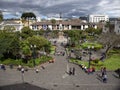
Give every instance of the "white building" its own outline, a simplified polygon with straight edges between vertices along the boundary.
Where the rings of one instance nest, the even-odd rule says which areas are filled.
[[[88,20],[90,21],[88,22],[97,23],[101,21],[109,21],[109,19],[108,15],[89,15]]]
[[[39,17],[37,17],[37,22],[40,22],[41,20],[41,18]]]
[[[0,28],[1,30],[4,29],[5,26],[11,26],[15,28],[15,31],[21,31],[22,27],[23,29],[23,24],[22,23],[18,23],[13,21],[2,21],[0,24]]]

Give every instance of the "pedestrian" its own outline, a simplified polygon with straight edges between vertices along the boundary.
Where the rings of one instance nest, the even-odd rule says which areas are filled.
[[[72,75],[75,75],[75,67],[73,67]]]
[[[65,52],[63,52],[63,57],[65,54]]]
[[[13,69],[13,65],[11,64],[9,65],[10,69]]]
[[[19,65],[18,66],[17,70],[20,71],[21,71],[22,67],[23,66]]]
[[[95,72],[95,67],[92,67],[92,72]]]
[[[44,69],[46,68],[42,65],[41,68]]]
[[[102,66],[101,68],[101,73],[102,73],[101,77],[105,76],[104,75],[104,70]]]
[[[106,73],[103,77],[103,82],[106,83],[107,83],[107,77]]]
[[[38,69],[35,70],[37,74],[39,71]]]
[[[5,71],[6,69],[5,65],[2,64],[1,67],[1,69]]]
[[[2,69],[2,64],[0,64],[0,69]]]
[[[24,68],[21,68],[21,73],[24,74],[24,70],[25,72]]]
[[[72,73],[72,69],[70,67],[69,71],[69,75],[73,74]]]

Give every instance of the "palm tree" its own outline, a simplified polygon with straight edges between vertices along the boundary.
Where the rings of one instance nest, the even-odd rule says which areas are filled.
[[[28,27],[29,25],[29,20],[36,20],[36,15],[32,12],[26,12],[22,14],[21,18],[23,22],[26,21],[28,21]]]
[[[1,10],[0,13],[0,23],[3,19],[3,15]]]

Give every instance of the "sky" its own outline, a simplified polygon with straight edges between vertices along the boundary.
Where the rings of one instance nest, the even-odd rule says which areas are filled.
[[[109,15],[111,17],[119,17],[120,15],[120,0],[0,0],[0,10],[2,10],[5,18],[18,17],[20,17],[23,12],[31,12],[35,13],[36,16],[45,17],[59,17],[59,13],[61,13],[62,17],[76,17],[85,16],[91,14],[102,14]]]

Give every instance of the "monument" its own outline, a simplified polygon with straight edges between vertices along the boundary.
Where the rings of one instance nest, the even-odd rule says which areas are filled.
[[[64,33],[61,31],[59,31],[58,36],[58,40],[57,41],[61,43],[66,43],[67,42],[67,38],[64,37]]]

